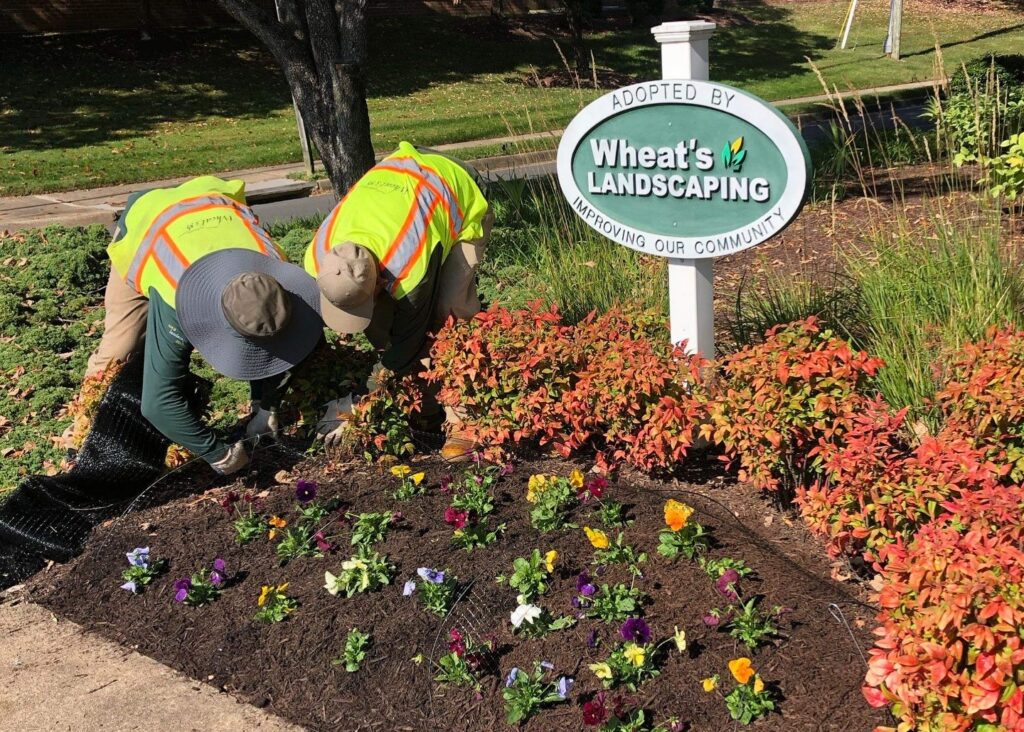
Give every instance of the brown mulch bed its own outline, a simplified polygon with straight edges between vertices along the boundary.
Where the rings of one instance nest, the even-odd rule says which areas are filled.
[[[470,553],[454,548],[442,516],[449,499],[435,488],[448,467],[434,458],[422,463],[431,486],[426,495],[399,504],[389,497],[395,481],[385,470],[364,464],[324,465],[322,461],[298,465],[290,476],[317,479],[322,497],[340,496],[354,512],[400,509],[405,518],[379,548],[399,569],[391,587],[349,599],[331,597],[322,589],[324,569],[336,572],[349,553],[347,528],[339,528],[342,549],[323,559],[299,559],[281,567],[267,539],[238,547],[230,524],[218,502],[224,487],[137,512],[97,530],[84,556],[33,581],[33,597],[57,614],[310,729],[485,730],[505,728],[500,679],[514,666],[529,668],[539,659],[578,679],[568,702],[545,710],[523,727],[527,730],[580,729],[580,704],[601,687],[585,666],[607,657],[618,628],[591,619],[539,640],[522,640],[512,635],[508,615],[515,606],[514,591],[495,585],[494,576],[509,572],[513,557],[554,548],[561,552],[559,578],[541,604],[559,614],[570,613],[576,573],[588,566],[592,550],[579,529],[539,536],[529,525],[524,495],[527,478],[536,471],[567,475],[572,464],[548,459],[522,464],[497,486],[498,519],[509,524],[505,536],[493,546]],[[673,714],[689,721],[693,731],[733,729],[721,697],[701,691],[700,679],[716,673],[727,680],[727,660],[745,654],[781,695],[780,711],[754,726],[766,730],[869,730],[886,720],[882,711],[869,709],[859,693],[873,610],[858,601],[849,587],[827,580],[828,566],[800,524],[766,506],[753,492],[711,472],[688,483],[629,477],[612,486],[608,497],[626,502],[634,522],[625,532],[628,542],[649,553],[640,585],[652,600],[643,611],[658,640],[670,636],[675,625],[688,631],[688,654],[668,653],[660,676],[629,695],[661,721]],[[711,555],[741,558],[756,570],[756,579],[742,582],[743,593],[765,595],[765,604],[792,607],[782,623],[783,640],[750,654],[731,637],[704,627],[700,617],[718,602],[710,579],[691,561],[670,562],[654,553],[667,491],[697,508],[695,518],[712,530],[716,543]],[[480,638],[494,633],[500,651],[495,675],[485,678],[482,695],[433,683],[429,662],[445,652],[445,636],[454,625]],[[468,591],[447,621],[428,613],[400,593],[402,584],[424,565],[451,569]],[[220,556],[236,576],[213,605],[195,609],[172,603],[172,582]],[[168,571],[136,598],[118,588],[127,550],[145,545],[170,562]],[[302,603],[294,617],[269,626],[252,620],[261,584],[290,582],[289,593]],[[374,645],[364,669],[352,675],[332,665],[353,626],[373,633]],[[295,503],[292,485],[271,486],[264,505],[268,512],[292,512]],[[623,567],[608,568],[600,582],[630,581]],[[573,519],[580,525],[597,523],[582,506]],[[603,643],[588,651],[586,638],[595,629]],[[429,659],[418,666],[412,659],[420,653]]]

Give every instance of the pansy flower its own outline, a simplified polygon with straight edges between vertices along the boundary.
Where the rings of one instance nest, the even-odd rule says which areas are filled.
[[[445,580],[445,572],[442,570],[437,570],[426,567],[417,568],[417,574],[424,580],[434,584],[442,584]]]
[[[649,626],[642,618],[630,617],[621,625],[620,634],[623,639],[627,641],[634,641],[641,644],[645,644],[649,642],[651,637],[651,632]]]
[[[297,500],[302,504],[306,504],[314,500],[317,495],[317,482],[303,479],[299,479],[296,483],[295,491]]]
[[[738,683],[742,684],[746,684],[755,673],[750,659],[746,657],[741,657],[733,660],[728,663],[728,667],[731,673]]]
[[[604,531],[597,529],[593,529],[589,527],[584,527],[584,531],[592,546],[597,549],[606,549],[610,543],[608,536]]]
[[[665,524],[674,532],[678,532],[687,525],[688,520],[695,510],[686,504],[671,499],[666,502],[664,509]]]

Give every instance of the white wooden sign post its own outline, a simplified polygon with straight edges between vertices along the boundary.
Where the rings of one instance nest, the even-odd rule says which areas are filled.
[[[751,248],[779,233],[798,213],[805,198],[811,165],[805,144],[791,122],[768,103],[740,89],[708,81],[708,42],[716,25],[701,21],[662,24],[652,30],[662,49],[663,78],[616,89],[591,102],[566,126],[557,153],[558,184],[575,214],[608,239],[647,255],[667,257],[670,303],[670,334],[673,344],[685,341],[687,350],[714,359],[713,259]]]
[[[713,299],[714,259],[669,259],[668,263],[671,343],[679,343],[686,339],[688,353],[702,353],[708,358],[715,358]],[[662,24],[652,29],[655,38],[661,45],[662,79],[709,80],[709,40],[717,26],[713,23],[702,21],[682,21]]]

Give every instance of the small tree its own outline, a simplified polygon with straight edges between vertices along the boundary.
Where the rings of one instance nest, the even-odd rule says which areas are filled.
[[[367,48],[366,0],[276,0],[277,15],[270,11],[263,0],[216,0],[221,7],[268,48],[280,66],[330,179],[340,196],[374,163],[366,98]]]

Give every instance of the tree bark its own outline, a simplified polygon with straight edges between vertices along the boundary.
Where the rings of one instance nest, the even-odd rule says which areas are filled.
[[[586,82],[591,77],[591,67],[589,51],[586,45],[583,34],[584,16],[583,0],[565,0],[565,13],[570,35],[570,40],[575,71],[581,84]]]
[[[374,163],[366,95],[367,39],[366,0],[277,0],[280,19],[267,12],[258,0],[216,0],[226,11],[265,45],[280,65],[326,170],[339,196],[344,194]]]

